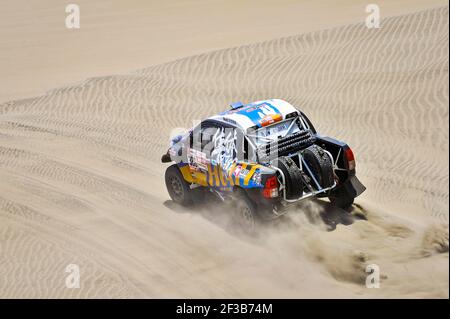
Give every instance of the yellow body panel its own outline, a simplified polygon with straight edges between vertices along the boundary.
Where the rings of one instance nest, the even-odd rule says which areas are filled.
[[[257,165],[253,165],[244,180],[244,185],[248,185],[251,177],[252,177],[254,173],[260,166],[258,163]]]
[[[189,183],[194,183],[203,186],[221,187],[222,186],[227,187],[236,185],[239,186],[247,186],[255,172],[261,165],[257,164],[241,163],[234,162],[231,166],[227,173],[218,165],[207,164],[207,171],[196,170],[187,165],[179,168],[185,180]],[[234,174],[237,167],[240,167],[240,170],[249,169],[249,171],[244,178],[238,174]]]

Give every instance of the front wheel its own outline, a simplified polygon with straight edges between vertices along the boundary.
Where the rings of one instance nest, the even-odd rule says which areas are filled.
[[[176,203],[185,206],[192,204],[192,196],[190,187],[188,183],[184,179],[176,163],[166,169],[165,176],[165,181],[168,192],[172,200]]]

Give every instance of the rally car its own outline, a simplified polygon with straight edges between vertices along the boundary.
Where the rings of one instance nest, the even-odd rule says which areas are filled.
[[[204,190],[214,193],[220,200],[235,203],[233,211],[240,219],[244,227],[253,228],[257,219],[273,219],[286,213],[288,207],[301,201],[313,197],[327,197],[333,205],[347,209],[353,204],[354,199],[366,189],[355,175],[355,158],[353,152],[346,143],[319,134],[305,114],[284,100],[272,99],[245,104],[239,102],[231,104],[230,109],[204,120],[186,133],[172,138],[168,152],[162,156],[162,162],[176,162],[167,168],[165,175],[165,181],[168,192],[173,201],[182,205],[191,205],[193,192]]]

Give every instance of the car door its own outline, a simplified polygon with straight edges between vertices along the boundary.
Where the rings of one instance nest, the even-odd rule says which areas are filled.
[[[215,161],[211,161],[212,152],[216,152],[219,151],[220,138],[216,138],[220,135],[220,127],[210,123],[204,122],[194,128],[190,135],[190,141],[187,153],[187,158],[191,175],[194,183],[204,186],[211,186],[211,184],[215,185],[216,178],[211,179],[211,172],[214,172]]]

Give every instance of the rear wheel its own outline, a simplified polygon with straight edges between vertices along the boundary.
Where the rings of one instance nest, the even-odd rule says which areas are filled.
[[[166,169],[165,177],[165,181],[168,192],[172,200],[176,203],[185,206],[192,204],[192,196],[190,187],[188,183],[184,179],[176,163]]]
[[[347,195],[342,195],[339,197],[329,197],[331,204],[335,206],[343,209],[346,210],[350,208],[354,202],[354,197]]]
[[[234,215],[236,221],[238,225],[239,230],[250,234],[255,232],[257,223],[256,207],[252,201],[244,194],[240,194],[236,201],[236,207]]]

